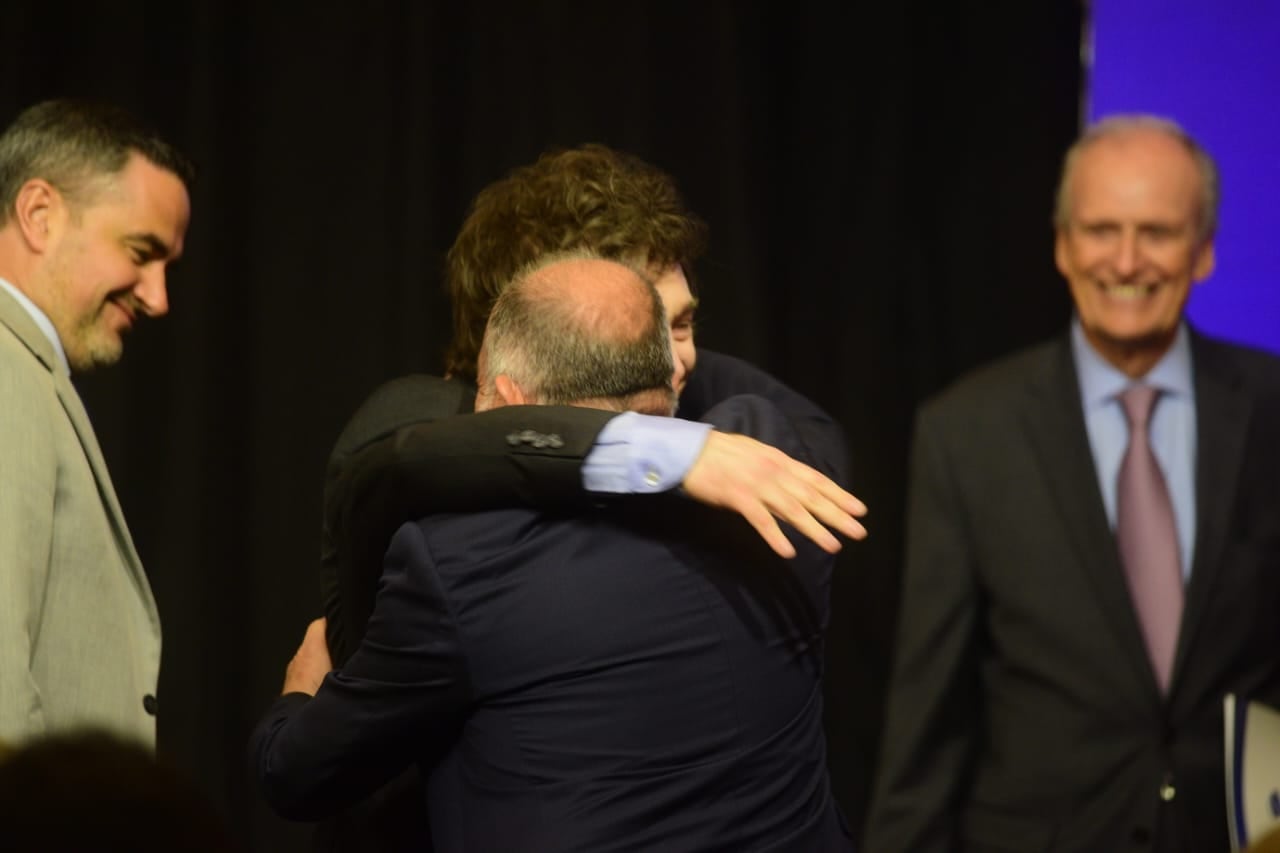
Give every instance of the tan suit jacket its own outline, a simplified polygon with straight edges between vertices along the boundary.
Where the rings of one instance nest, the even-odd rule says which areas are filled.
[[[52,344],[11,294],[0,288],[0,740],[15,743],[43,733],[93,725],[153,745],[155,737],[154,704],[160,654],[160,626],[154,599],[130,536],[88,416]]]

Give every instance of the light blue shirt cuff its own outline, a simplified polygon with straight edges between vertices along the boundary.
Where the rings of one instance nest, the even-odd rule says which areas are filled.
[[[584,461],[582,470],[584,487],[588,492],[601,493],[636,494],[656,493],[672,489],[682,482],[703,448],[712,427],[707,424],[665,417],[626,412],[610,420],[600,432],[592,449]]]

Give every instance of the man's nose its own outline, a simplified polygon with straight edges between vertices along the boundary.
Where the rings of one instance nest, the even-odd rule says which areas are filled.
[[[1136,233],[1131,232],[1122,235],[1117,248],[1117,253],[1114,261],[1116,272],[1121,278],[1128,278],[1134,275],[1141,266],[1139,245]]]
[[[678,391],[683,383],[686,372],[685,365],[681,359],[677,345],[673,341],[671,345],[671,352],[673,363],[672,388]]]
[[[134,289],[134,293],[144,308],[146,314],[151,317],[159,317],[167,314],[169,307],[165,271],[162,265],[156,264],[143,270],[141,281]]]

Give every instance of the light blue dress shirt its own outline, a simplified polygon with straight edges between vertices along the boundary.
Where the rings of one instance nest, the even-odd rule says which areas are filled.
[[[633,412],[626,412],[610,420],[600,432],[592,449],[584,461],[582,474],[585,490],[599,493],[652,493],[666,491],[680,484],[703,448],[711,429],[710,424],[681,420],[677,418],[645,415]]]
[[[43,333],[50,341],[61,363],[69,375],[70,371],[65,352],[55,329],[51,321],[28,297],[9,282],[0,277],[0,287],[10,293],[27,312]]]
[[[1184,582],[1190,577],[1196,530],[1194,473],[1197,450],[1197,433],[1189,332],[1184,323],[1179,329],[1173,346],[1139,382],[1160,389],[1149,427],[1151,445],[1165,478],[1173,506]],[[1102,358],[1087,341],[1077,317],[1072,323],[1071,342],[1078,375],[1087,432],[1108,520],[1115,530],[1118,473],[1128,442],[1128,423],[1118,395],[1135,382]]]

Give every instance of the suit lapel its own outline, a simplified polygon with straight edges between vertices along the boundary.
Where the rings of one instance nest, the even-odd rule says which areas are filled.
[[[1099,490],[1095,466],[1084,420],[1078,381],[1068,336],[1047,351],[1042,370],[1031,379],[1028,405],[1024,408],[1024,424],[1038,463],[1084,573],[1108,622],[1112,625],[1133,684],[1142,685],[1147,699],[1159,702],[1159,693],[1119,560],[1118,553]]]
[[[9,327],[50,374],[59,400],[71,423],[90,466],[103,505],[106,509],[112,530],[135,584],[154,622],[159,623],[152,594],[126,524],[103,457],[87,414],[80,399],[52,345],[24,308],[6,292],[0,288],[0,322]]]
[[[1188,652],[1201,626],[1214,585],[1218,582],[1229,523],[1244,455],[1244,447],[1252,405],[1249,396],[1243,391],[1239,375],[1226,350],[1193,332],[1192,347],[1197,419],[1196,500],[1196,542],[1174,669],[1173,684],[1175,689]]]
[[[107,512],[114,536],[127,563],[135,585],[146,602],[148,611],[155,617],[155,608],[149,584],[129,532],[103,456],[82,401],[67,375],[56,367],[52,372],[57,395],[78,437],[93,474],[101,500]]]
[[[0,287],[0,323],[8,327],[12,332],[43,366],[53,372],[60,364],[53,346],[36,324],[25,308],[4,288]]]

